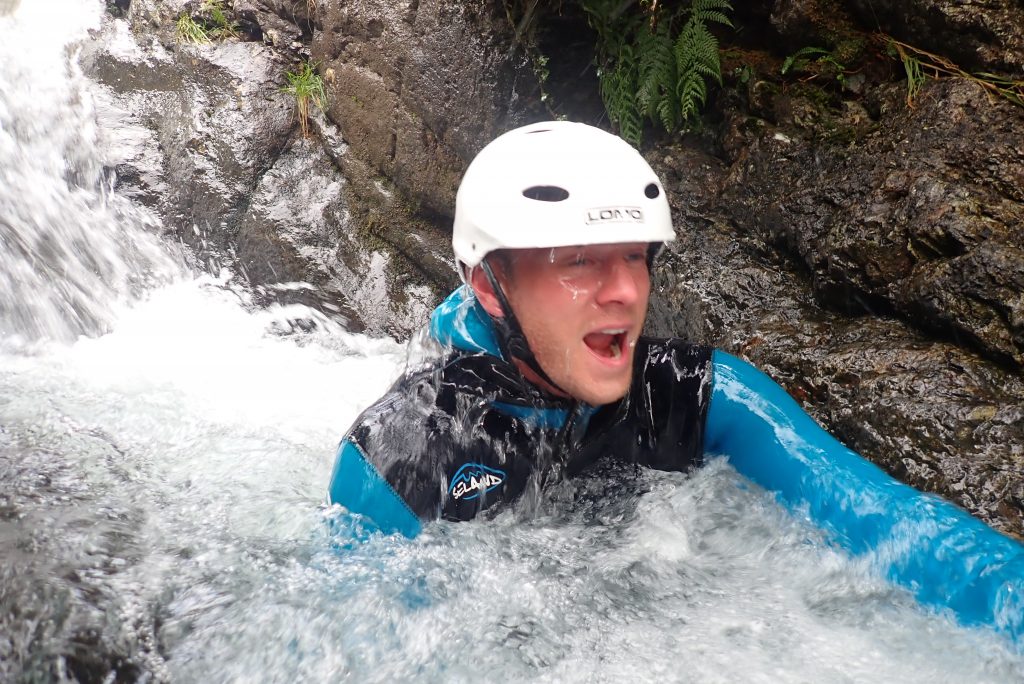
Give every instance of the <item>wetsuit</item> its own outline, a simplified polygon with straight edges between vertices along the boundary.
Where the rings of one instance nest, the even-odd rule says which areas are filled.
[[[887,549],[875,559],[888,578],[912,590],[921,602],[951,608],[964,623],[992,625],[1016,638],[1024,638],[1024,548],[937,497],[920,493],[896,481],[827,434],[770,378],[736,357],[685,341],[641,338],[635,352],[633,382],[625,398],[611,405],[594,407],[540,393],[502,356],[489,318],[463,286],[442,303],[431,316],[430,337],[445,352],[403,376],[382,399],[364,412],[341,443],[330,486],[329,500],[369,519],[380,530],[415,536],[425,521],[438,518],[468,520],[487,508],[518,499],[528,487],[540,487],[552,479],[578,473],[606,458],[667,470],[686,471],[701,464],[706,454],[726,456],[739,472],[777,495],[782,502],[806,512],[834,541],[855,554]]]
[[[422,519],[469,520],[488,507],[517,500],[528,486],[539,486],[557,477],[577,474],[602,458],[613,458],[666,470],[686,471],[702,462],[704,425],[710,396],[711,349],[677,340],[640,339],[636,347],[633,385],[624,400],[599,408],[541,393],[498,353],[487,320],[474,304],[457,297],[435,312],[432,329],[449,352],[428,366],[408,373],[359,418],[346,439],[330,497],[353,510],[369,513],[380,527],[413,533]],[[377,515],[380,500],[394,494],[409,513],[385,517]],[[374,488],[371,466],[385,483]],[[362,474],[344,475],[355,463]]]

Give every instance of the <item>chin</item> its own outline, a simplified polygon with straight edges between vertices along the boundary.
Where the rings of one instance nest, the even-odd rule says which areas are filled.
[[[628,379],[624,381],[613,383],[603,383],[602,386],[594,387],[579,388],[573,393],[576,399],[583,401],[593,406],[599,406],[612,403],[618,401],[624,397],[628,391],[630,383]]]

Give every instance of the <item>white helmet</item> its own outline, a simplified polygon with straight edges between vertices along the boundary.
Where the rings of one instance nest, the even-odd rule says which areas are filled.
[[[588,125],[564,121],[552,121],[528,125],[500,135],[480,152],[467,169],[458,190],[453,231],[453,247],[457,261],[470,269],[478,265],[489,252],[496,250],[632,242],[666,242],[675,239],[668,203],[659,179],[639,152],[619,137]]]

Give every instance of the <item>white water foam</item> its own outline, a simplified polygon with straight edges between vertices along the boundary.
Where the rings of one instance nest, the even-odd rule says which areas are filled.
[[[113,302],[124,301],[140,289],[177,276],[178,268],[155,237],[156,221],[145,211],[110,193],[99,158],[97,121],[93,101],[83,88],[84,78],[66,47],[86,38],[88,30],[98,28],[103,9],[99,3],[68,0],[23,2],[13,15],[0,18],[0,306],[0,336],[30,340],[59,338],[70,341],[82,333],[92,334],[104,330]]]

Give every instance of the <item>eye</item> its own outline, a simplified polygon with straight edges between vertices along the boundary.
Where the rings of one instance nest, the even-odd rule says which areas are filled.
[[[593,259],[583,252],[578,252],[566,256],[565,260],[562,263],[570,267],[581,267],[588,266],[594,263]]]

